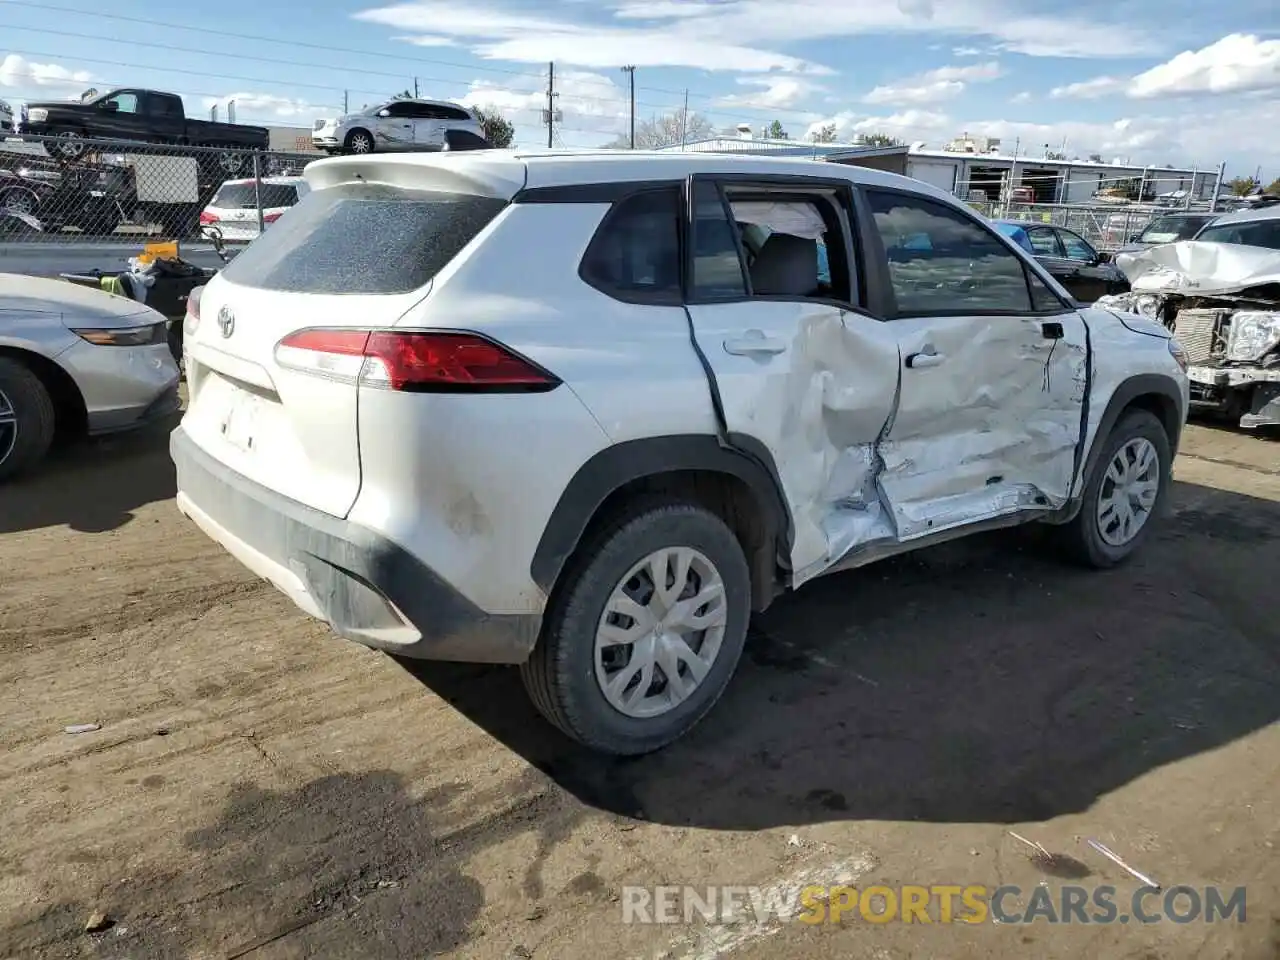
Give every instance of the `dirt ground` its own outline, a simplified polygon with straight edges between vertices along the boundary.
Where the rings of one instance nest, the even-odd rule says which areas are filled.
[[[1211,426],[1191,426],[1177,464],[1173,511],[1135,563],[1104,575],[1063,567],[1026,530],[959,543],[813,583],[758,619],[742,666],[721,706],[685,741],[654,757],[616,763],[583,754],[536,719],[511,669],[402,663],[334,638],[245,571],[176,513],[164,430],[65,450],[39,475],[0,493],[0,954],[44,958],[546,957],[554,960],[993,957],[1271,960],[1280,954],[1280,445]],[[1164,885],[1247,887],[1246,923],[874,925],[854,915],[837,925],[732,923],[623,924],[620,898],[625,885],[951,884],[1114,885],[1124,899],[1140,884],[1083,842],[1093,837]],[[1009,829],[1048,848],[1054,859],[1038,864]],[[108,929],[84,933],[87,918],[103,911]],[[72,735],[64,727],[89,723],[101,729]]]

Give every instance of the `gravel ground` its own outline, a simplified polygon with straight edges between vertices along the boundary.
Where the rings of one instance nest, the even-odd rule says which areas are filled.
[[[1029,530],[973,539],[815,582],[757,619],[744,663],[720,707],[686,740],[657,756],[619,763],[583,754],[536,718],[510,669],[403,663],[336,639],[248,573],[176,513],[164,430],[63,450],[40,475],[0,492],[0,955],[28,957],[181,958],[405,957],[720,958],[1090,957],[1094,958],[1280,958],[1280,623],[1272,604],[1280,563],[1280,445],[1213,427],[1188,428],[1171,512],[1143,554],[1125,569],[1097,575],[1059,565]],[[1123,899],[1139,884],[1082,842],[1095,837],[1162,884],[1248,886],[1247,922],[1143,925],[870,924],[854,915],[840,924],[623,924],[620,899],[625,885],[914,884],[1114,884]],[[1008,830],[1045,845],[1054,858],[1038,863]],[[104,932],[83,932],[94,912],[106,914]],[[72,735],[64,727],[85,722],[101,729]]]

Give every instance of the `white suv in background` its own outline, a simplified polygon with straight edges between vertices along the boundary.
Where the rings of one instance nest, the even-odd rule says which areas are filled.
[[[402,656],[518,664],[539,711],[568,734],[604,753],[638,754],[664,746],[691,728],[721,696],[740,657],[751,613],[811,579],[968,533],[1039,520],[1053,525],[1076,557],[1095,568],[1121,563],[1144,539],[1165,495],[1189,400],[1184,356],[1164,326],[1138,316],[1076,306],[1046,270],[953,197],[920,182],[863,168],[806,161],[684,153],[488,153],[319,160],[305,171],[313,192],[205,286],[186,331],[190,405],[172,440],[180,509],[234,555],[344,637]]]
[[[260,235],[262,229],[272,224],[299,201],[308,189],[305,179],[299,176],[264,177],[260,182],[250,178],[224,181],[199,217],[203,234],[208,235],[216,230],[221,240],[231,242],[248,242]],[[261,229],[259,223],[259,209],[261,209]]]
[[[474,111],[453,102],[418,99],[395,99],[357,112],[332,119],[315,120],[312,137],[313,146],[322,151],[332,153],[365,154],[374,152],[441,151],[448,145],[451,134],[462,134],[483,139],[484,131]]]

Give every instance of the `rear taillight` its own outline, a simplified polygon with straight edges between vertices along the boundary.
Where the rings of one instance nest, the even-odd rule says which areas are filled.
[[[220,218],[215,214],[208,211],[202,211],[199,216],[199,222],[202,224],[211,224],[219,222]]]
[[[268,213],[263,215],[263,219],[264,223],[273,223],[276,221],[282,216],[282,212],[275,212],[273,213]]]
[[[193,335],[197,328],[200,320],[200,302],[204,286],[192,288],[187,298],[183,327],[184,336]]]
[[[309,329],[292,333],[276,344],[275,359],[281,367],[324,377],[405,392],[461,393],[488,392],[547,392],[561,384],[558,378],[501,344],[475,333]]]

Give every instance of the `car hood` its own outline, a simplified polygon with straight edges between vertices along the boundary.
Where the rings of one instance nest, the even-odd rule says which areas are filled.
[[[4,316],[19,313],[28,317],[41,314],[65,324],[96,322],[109,327],[125,327],[156,322],[162,315],[138,301],[66,281],[13,274],[0,274],[0,327],[4,324]]]
[[[1138,253],[1117,255],[1115,263],[1128,279],[1134,293],[1174,293],[1199,296],[1232,294],[1253,287],[1280,282],[1280,251],[1243,245],[1195,241],[1181,241],[1152,247]]]

